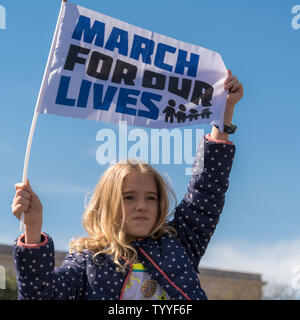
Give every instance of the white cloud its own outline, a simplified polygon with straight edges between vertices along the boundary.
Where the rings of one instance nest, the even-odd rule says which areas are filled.
[[[261,274],[262,280],[271,283],[281,283],[291,287],[292,287],[293,280],[295,284],[296,276],[299,278],[296,273],[292,271],[294,267],[300,265],[300,238],[292,241],[283,241],[270,244],[260,244],[254,245],[242,243],[237,243],[231,242],[212,244],[209,246],[207,251],[200,263],[200,267],[204,267],[232,271],[255,273]]]

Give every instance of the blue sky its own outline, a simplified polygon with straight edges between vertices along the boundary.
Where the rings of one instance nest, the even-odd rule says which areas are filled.
[[[291,282],[293,266],[300,263],[299,245],[300,241],[299,188],[300,173],[299,166],[300,147],[299,120],[300,29],[295,31],[290,24],[294,16],[291,12],[296,1],[280,0],[272,2],[263,1],[213,0],[209,1],[189,0],[184,2],[175,0],[143,2],[134,0],[128,2],[116,1],[76,0],[74,3],[152,31],[219,52],[228,68],[239,78],[245,89],[244,99],[236,106],[234,120],[239,129],[232,138],[237,147],[237,151],[222,217],[203,261],[203,265],[218,268],[262,273],[266,279],[274,278]],[[10,244],[19,234],[19,222],[12,216],[10,207],[14,192],[14,184],[21,181],[27,140],[34,109],[60,6],[60,1],[17,1],[0,0],[0,4],[6,8],[6,30],[0,30],[0,96],[1,106],[0,129],[0,243]],[[81,223],[85,197],[91,192],[107,166],[99,165],[96,159],[96,151],[102,142],[96,141],[97,132],[104,128],[110,128],[118,134],[118,125],[42,114],[38,119],[30,158],[28,176],[35,191],[39,195],[44,207],[44,230],[53,236],[57,249],[66,250],[70,237],[84,234]],[[185,193],[189,177],[184,174],[186,165],[161,165],[157,168],[169,175],[179,202]],[[210,126],[201,126],[206,132],[210,132]]]

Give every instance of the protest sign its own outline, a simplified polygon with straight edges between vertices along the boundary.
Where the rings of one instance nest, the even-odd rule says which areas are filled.
[[[213,123],[222,128],[223,118],[226,96],[223,86],[227,71],[220,55],[210,50],[170,38],[129,24],[94,11],[69,3],[63,3],[53,47],[49,59],[49,66],[43,81],[38,113],[46,113],[113,123],[125,120],[130,125],[158,128],[177,127],[201,123]]]

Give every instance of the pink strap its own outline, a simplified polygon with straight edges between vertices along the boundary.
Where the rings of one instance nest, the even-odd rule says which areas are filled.
[[[207,140],[217,143],[220,143],[225,144],[234,145],[233,142],[226,140],[217,140],[213,138],[212,138],[210,134],[206,134],[205,137]]]
[[[45,233],[41,232],[41,236],[42,234],[44,237],[44,241],[38,244],[26,244],[23,242],[22,241],[23,238],[25,238],[25,233],[23,234],[19,237],[17,242],[17,246],[30,249],[35,249],[44,246],[48,243],[48,238]]]
[[[123,295],[124,295],[127,283],[130,278],[131,272],[132,274],[133,266],[131,263],[129,263],[130,269],[126,278],[123,285],[121,290],[121,294],[119,298],[119,300],[122,300],[123,299]],[[129,260],[124,257],[121,258],[123,259],[127,262]]]
[[[188,297],[174,282],[172,282],[162,269],[154,262],[151,258],[143,249],[139,247],[138,249],[144,254],[147,258],[159,271],[173,287],[177,289],[187,300],[191,300],[192,299]]]

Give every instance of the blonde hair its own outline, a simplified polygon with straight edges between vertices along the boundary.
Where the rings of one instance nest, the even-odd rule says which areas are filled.
[[[94,254],[94,258],[99,254],[108,254],[112,255],[118,271],[124,271],[127,265],[134,262],[137,258],[137,253],[131,243],[134,238],[129,238],[125,231],[125,219],[124,215],[122,189],[125,177],[131,173],[143,173],[152,175],[155,181],[158,195],[158,215],[156,223],[148,236],[157,239],[167,232],[176,235],[175,229],[166,223],[171,213],[170,196],[174,198],[176,207],[176,196],[172,189],[157,171],[151,166],[141,161],[133,160],[126,160],[117,163],[109,167],[103,174],[95,188],[93,194],[83,215],[83,225],[88,234],[88,237],[81,237],[70,241],[69,248],[70,252],[88,250]],[[124,265],[120,264],[120,259],[126,260]]]

